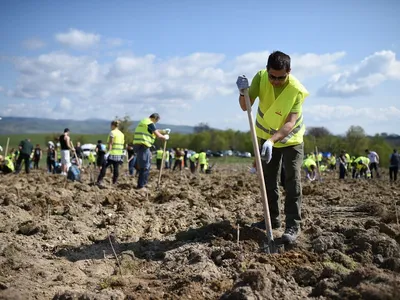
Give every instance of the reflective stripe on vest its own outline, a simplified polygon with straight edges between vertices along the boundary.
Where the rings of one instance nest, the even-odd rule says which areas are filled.
[[[303,122],[303,118],[302,113],[296,121],[294,128],[286,137],[282,139],[279,143],[284,144],[285,144],[297,133],[301,131],[299,130],[305,129],[304,123]],[[255,124],[257,128],[272,136],[274,134],[278,131],[279,130],[277,130],[270,128],[269,129],[265,128],[256,120],[256,124]]]
[[[305,87],[293,76],[289,74],[289,83],[278,97],[279,98],[275,99],[274,89],[268,78],[268,74],[265,70],[261,72],[259,99],[259,105],[255,124],[256,126],[256,133],[258,138],[266,140],[278,131],[283,125],[293,106],[297,99],[299,93],[303,94],[303,101],[309,94]],[[300,144],[303,142],[303,136],[305,132],[305,127],[303,120],[302,110],[301,110],[291,133],[279,142],[275,143],[274,147],[278,148]]]
[[[148,125],[152,123],[151,119],[150,118],[146,118],[142,120],[141,120],[137,127],[136,127],[134,135],[133,144],[140,144],[144,145],[149,148],[154,144],[155,140],[155,134],[150,134],[148,131]]]
[[[113,139],[112,148],[110,152],[110,155],[123,155],[124,143],[124,135],[119,129],[116,129],[112,130]],[[109,138],[111,137],[108,137],[108,141],[109,143]]]

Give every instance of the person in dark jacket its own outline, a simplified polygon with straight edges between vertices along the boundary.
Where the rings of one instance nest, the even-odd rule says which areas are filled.
[[[390,161],[389,174],[391,183],[393,181],[394,183],[397,179],[397,177],[400,161],[400,159],[399,154],[398,154],[396,149],[394,149],[393,152],[390,157]]]
[[[33,150],[33,146],[30,139],[28,138],[20,142],[19,147],[19,154],[16,165],[16,169],[15,173],[18,174],[21,170],[21,166],[22,160],[24,161],[25,169],[25,171],[28,175],[30,172],[30,154],[31,156]]]

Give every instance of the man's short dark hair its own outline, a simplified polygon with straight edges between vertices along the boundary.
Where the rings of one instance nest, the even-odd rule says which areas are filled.
[[[284,69],[288,72],[290,71],[291,67],[291,61],[290,56],[280,51],[273,51],[268,58],[267,67],[267,71],[271,69],[277,70],[281,70]]]
[[[67,128],[65,128],[64,131],[64,133],[71,131]]]
[[[158,113],[154,113],[150,115],[149,118],[154,118],[152,119],[159,120],[160,119],[160,115]]]

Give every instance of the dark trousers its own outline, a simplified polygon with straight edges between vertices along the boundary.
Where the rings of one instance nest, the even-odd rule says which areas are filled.
[[[346,171],[345,165],[341,163],[340,162],[339,169],[339,179],[345,179]]]
[[[363,168],[359,170],[355,167],[354,169],[353,167],[353,171],[352,178],[356,178],[357,171],[359,173],[359,177],[362,178],[362,177],[366,178],[366,173],[367,169],[368,168],[364,167]]]
[[[23,159],[24,160],[25,170],[26,173],[29,173],[30,171],[30,154],[20,153],[17,160],[16,166],[17,168],[16,173],[19,173],[21,169],[21,165]]]
[[[47,159],[47,166],[48,172],[50,172],[54,174],[55,174],[56,171],[55,164],[56,163],[55,160],[53,160]]]
[[[106,159],[108,160],[104,160],[104,162],[97,180],[98,183],[101,183],[106,174],[106,171],[109,166],[112,166],[113,174],[112,182],[113,184],[117,183],[117,182],[119,175],[119,166],[121,163],[122,162],[112,160],[110,159]]]
[[[285,170],[284,165],[285,164],[281,163],[282,168],[281,166],[280,181],[280,183],[283,188],[285,188],[285,179],[286,181]]]
[[[285,170],[285,188],[286,194],[285,203],[286,227],[300,227],[301,219],[301,204],[302,198],[301,175],[301,167],[303,159],[303,144],[280,148],[273,148],[272,160],[267,165],[264,160],[262,163],[268,199],[271,221],[273,223],[280,223],[279,190],[279,186],[281,166],[281,162],[283,162]],[[264,141],[261,141],[261,146]]]
[[[200,164],[200,172],[203,173],[204,173],[205,164]]]
[[[373,178],[373,172],[371,171],[375,170],[377,178],[381,177],[380,176],[378,168],[378,164],[376,163],[370,163],[369,167],[371,172],[371,178]]]
[[[34,158],[33,162],[34,162],[33,168],[35,169],[39,169],[39,165],[40,159],[37,157],[38,158]]]
[[[174,168],[173,166],[173,171],[177,168],[175,167],[179,167],[180,170],[182,170],[182,160],[180,159],[175,159]]]
[[[196,166],[195,162],[191,161],[190,162],[190,169],[192,174],[194,174],[196,171]]]
[[[12,173],[12,170],[6,166],[4,165],[2,166],[0,166],[0,171],[4,172],[3,173],[3,174],[7,174]]]
[[[133,175],[134,173],[136,161],[136,157],[133,157],[129,162],[128,167],[129,171],[129,175]]]
[[[151,162],[151,153],[150,149],[143,145],[134,145],[133,149],[136,154],[137,164],[139,168],[139,172],[137,188],[139,189],[142,188],[148,183],[149,173]]]
[[[161,169],[162,159],[157,159],[156,162],[157,166],[157,170],[160,170]]]
[[[397,166],[392,166],[394,167],[390,167],[389,170],[390,181],[393,181],[391,180],[395,181],[397,180],[398,168]]]

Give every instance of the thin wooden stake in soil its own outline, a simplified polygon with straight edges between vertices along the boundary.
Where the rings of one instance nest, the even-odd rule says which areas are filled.
[[[117,263],[120,273],[121,277],[123,275],[122,273],[122,269],[117,255],[114,248],[111,238],[111,236],[108,232],[108,236],[109,242],[110,244],[114,255],[117,262]]]
[[[158,181],[157,186],[157,190],[160,186],[162,172],[162,168],[163,170],[165,160],[166,152],[167,140],[164,140],[163,150],[163,154],[161,163],[161,167],[160,168]]]
[[[47,204],[47,226],[49,226],[50,220],[50,206],[51,205]]]
[[[318,181],[321,182],[322,180],[320,170],[320,166],[318,158],[318,149],[316,145],[315,147],[316,157],[317,171]]]
[[[239,246],[240,234],[240,226],[241,225],[237,224],[237,246]]]

